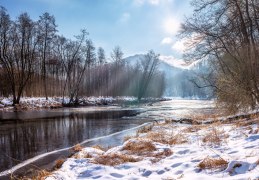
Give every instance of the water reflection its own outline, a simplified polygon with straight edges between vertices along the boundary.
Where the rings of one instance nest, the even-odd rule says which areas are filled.
[[[104,118],[90,119],[88,114],[80,113],[76,114],[71,114],[67,117],[59,117],[44,119],[38,119],[27,121],[23,121],[0,125],[0,171],[6,170],[22,161],[43,153],[53,151],[53,150],[71,146],[83,141],[83,140],[107,135],[116,132],[133,127],[143,123],[143,120],[140,121],[136,120],[130,120],[122,118],[116,119],[108,119]],[[108,113],[112,115],[112,112]]]
[[[137,111],[133,110],[110,107],[95,109],[88,108],[70,109],[64,109],[56,111],[27,112],[15,113],[10,113],[0,114],[0,171],[6,170],[25,160],[47,152],[72,146],[87,139],[95,138],[108,135],[117,132],[135,127],[146,122],[163,119],[184,117],[186,115],[201,113],[211,113],[213,109],[213,101],[181,100],[169,101],[156,103],[151,106],[142,107],[145,111],[137,116],[129,118],[122,118],[122,116],[127,116],[136,115]],[[97,144],[108,146],[119,145],[123,140],[123,134],[119,134],[115,136],[108,137],[85,143],[86,146]],[[39,164],[37,161],[37,166],[41,167],[51,162],[60,155],[65,153],[61,152],[56,155],[52,155],[47,158],[41,158]],[[7,119],[21,119],[16,121],[5,123]]]

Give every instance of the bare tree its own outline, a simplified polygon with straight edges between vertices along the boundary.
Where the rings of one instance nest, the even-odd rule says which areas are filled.
[[[151,50],[144,56],[146,57],[142,60],[142,64],[143,74],[140,80],[139,87],[138,96],[138,100],[142,100],[141,99],[145,94],[150,83],[153,77],[156,73],[158,69],[159,60],[158,57],[160,56],[153,51]]]
[[[98,63],[101,64],[105,63],[106,60],[105,53],[104,49],[101,47],[99,47],[97,53],[98,59]]]
[[[56,34],[57,31],[54,17],[45,12],[37,21],[33,21],[26,12],[21,14],[15,21],[11,20],[6,10],[2,6],[0,9],[0,95],[10,96],[11,94],[13,98],[13,105],[19,104],[21,96],[45,96],[46,99],[51,96],[63,96],[63,103],[68,103],[72,105],[78,105],[80,96],[100,95],[109,96],[119,96],[138,95],[140,99],[143,95],[156,96],[161,96],[163,92],[162,76],[156,74],[157,56],[154,52],[149,52],[146,57],[148,62],[147,64],[142,64],[142,69],[138,65],[136,69],[131,65],[125,63],[122,50],[119,46],[115,47],[111,55],[113,62],[106,62],[105,52],[103,48],[98,48],[96,56],[95,48],[92,41],[87,39],[88,33],[84,30],[72,40]],[[135,92],[138,86],[141,86],[139,94]],[[156,86],[157,81],[161,82],[158,89]],[[68,102],[65,102],[65,97],[69,98]],[[146,94],[148,85],[150,90]]]
[[[114,90],[113,95],[120,95],[118,94],[121,90],[121,88],[119,86],[120,76],[121,78],[120,72],[120,68],[121,70],[123,65],[124,65],[122,60],[123,58],[123,53],[120,47],[118,46],[116,46],[113,50],[111,54],[111,57],[114,63],[113,78],[111,78],[115,81],[111,82],[111,85],[119,87],[118,89]]]
[[[12,91],[13,99],[13,104],[18,104],[20,100],[22,94],[25,87],[29,81],[33,73],[34,68],[36,61],[36,46],[38,42],[38,38],[36,36],[36,31],[34,22],[32,21],[27,13],[23,13],[18,17],[17,21],[12,23],[9,17],[4,8],[1,8],[1,41],[2,45],[1,46],[1,63],[6,73],[9,80]]]
[[[55,36],[56,31],[57,33],[56,27],[55,20],[54,16],[52,16],[48,13],[46,12],[41,16],[37,24],[38,24],[38,34],[40,42],[39,45],[39,55],[41,63],[41,68],[42,72],[41,72],[43,80],[44,90],[45,95],[46,99],[48,99],[47,86],[47,77],[46,62],[51,59],[51,52],[53,44],[53,39]]]
[[[189,52],[185,55],[189,60],[198,59],[207,59],[212,60],[216,71],[216,84],[215,84],[218,100],[218,102],[221,102],[232,110],[236,110],[240,108],[254,108],[259,101],[259,88],[258,83],[259,79],[258,68],[259,61],[258,56],[259,31],[258,20],[259,11],[258,6],[258,2],[253,0],[209,0],[201,1],[195,0],[191,3],[195,8],[193,16],[188,18],[183,25],[183,29],[182,36],[190,39],[193,43]]]

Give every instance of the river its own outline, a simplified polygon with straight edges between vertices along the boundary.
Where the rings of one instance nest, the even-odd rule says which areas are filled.
[[[192,100],[172,100],[170,101],[164,101],[144,106],[133,106],[125,108],[113,106],[101,107],[68,108],[53,110],[45,110],[37,111],[0,113],[0,172],[0,176],[6,174],[7,170],[13,167],[20,170],[24,165],[29,164],[43,168],[49,166],[52,161],[61,157],[68,157],[70,147],[80,142],[84,146],[101,145],[106,147],[119,145],[123,142],[123,138],[127,135],[134,134],[137,128],[146,123],[156,120],[163,120],[168,118],[172,118],[176,119],[182,117],[199,113],[211,113],[214,106],[213,101]],[[28,166],[21,171],[33,171],[32,165]]]

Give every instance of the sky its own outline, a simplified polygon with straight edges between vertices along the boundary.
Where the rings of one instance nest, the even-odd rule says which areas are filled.
[[[151,49],[165,57],[175,59],[180,59],[184,49],[183,42],[176,39],[177,32],[180,30],[180,24],[184,21],[185,17],[191,15],[190,0],[1,0],[0,5],[6,8],[12,19],[15,20],[22,12],[27,12],[33,20],[37,20],[44,12],[48,12],[55,17],[58,31],[58,34],[73,39],[75,35],[79,34],[81,29],[86,29],[89,33],[89,37],[93,42],[96,47],[103,47],[108,57],[115,46],[120,46],[123,52],[125,57],[136,54],[141,54],[146,53]]]

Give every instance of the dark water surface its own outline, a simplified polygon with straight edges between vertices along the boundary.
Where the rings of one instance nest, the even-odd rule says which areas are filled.
[[[174,100],[170,101],[156,103],[152,106],[138,107],[127,109],[116,107],[98,107],[76,108],[53,110],[36,111],[11,113],[0,113],[0,173],[24,161],[39,155],[56,150],[73,146],[86,140],[101,137],[103,138],[86,141],[83,145],[88,146],[96,144],[100,144],[106,146],[112,146],[122,144],[124,136],[128,133],[132,133],[134,130],[127,132],[115,134],[111,136],[106,136],[114,133],[119,132],[139,126],[144,123],[166,118],[171,117],[180,117],[186,114],[205,110],[210,111],[212,106],[211,102],[202,101]],[[44,158],[38,159],[37,166],[43,167],[56,158],[60,156],[68,155],[69,151],[67,149]]]
[[[6,113],[1,113],[0,118],[0,172],[10,168],[23,161],[38,155],[58,149],[69,147],[88,139],[104,136],[130,128],[137,126],[144,123],[134,119],[124,118],[121,117],[135,115],[139,112],[137,110],[117,109],[111,109],[107,108],[106,110],[96,108],[96,111],[90,111],[86,108],[82,108],[78,109],[72,109],[61,111],[46,111]]]

